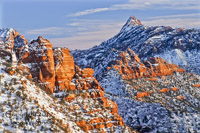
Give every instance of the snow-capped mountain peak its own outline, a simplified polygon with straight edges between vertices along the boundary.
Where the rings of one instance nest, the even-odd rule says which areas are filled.
[[[135,16],[131,16],[128,20],[127,22],[132,25],[136,26],[137,25],[142,25],[142,24],[139,19],[138,20]]]
[[[134,26],[137,26],[142,25],[141,21],[134,16],[130,16],[126,23],[125,24],[122,28],[122,30],[129,29]]]

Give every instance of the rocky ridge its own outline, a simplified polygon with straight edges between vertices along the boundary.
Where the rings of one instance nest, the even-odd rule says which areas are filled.
[[[200,54],[199,56],[200,36],[200,29],[195,29],[175,28],[168,26],[146,26],[141,23],[138,19],[133,16],[128,19],[128,20],[122,28],[118,34],[97,46],[86,50],[78,50],[72,51],[72,54],[77,65],[78,65],[82,68],[90,66],[95,70],[95,76],[98,80],[98,76],[101,77],[100,75],[104,72],[112,61],[115,61],[121,52],[126,51],[130,48],[132,50],[143,60],[149,57],[160,57],[164,59],[168,62],[178,65],[191,72],[195,73],[199,73],[199,60]]]

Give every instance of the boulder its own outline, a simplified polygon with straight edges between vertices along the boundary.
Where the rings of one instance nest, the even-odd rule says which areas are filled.
[[[64,99],[67,100],[69,102],[71,102],[74,98],[75,100],[76,95],[74,94],[70,94]]]

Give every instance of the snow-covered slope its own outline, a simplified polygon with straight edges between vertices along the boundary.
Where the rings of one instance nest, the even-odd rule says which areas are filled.
[[[118,104],[119,112],[126,124],[131,127],[141,132],[194,132],[200,130],[199,122],[200,112],[199,114],[200,108],[200,75],[191,74],[186,72],[181,68],[176,65],[167,63],[167,62],[160,58],[152,58],[142,63],[138,57],[130,48],[127,52],[122,52],[115,62],[104,74],[104,76],[100,82],[100,84],[104,87],[107,94],[106,96],[113,100]]]
[[[14,75],[11,75],[6,72],[5,71],[9,65],[9,56],[4,57],[0,57],[0,102],[1,106],[0,117],[0,132],[4,132],[8,131],[13,132],[54,132],[52,131],[59,132],[63,132],[67,131],[72,132],[81,132],[81,130],[76,123],[70,120],[70,116],[68,114],[70,110],[66,110],[66,107],[60,104],[59,101],[49,95],[44,91],[39,88],[36,84],[22,75],[22,71]]]
[[[200,88],[199,90],[200,82],[200,76],[187,73],[175,73],[171,75],[158,77],[153,79],[149,78],[144,78],[124,80],[120,74],[114,69],[110,69],[107,73],[104,78],[100,83],[105,89],[107,93],[107,97],[113,100],[117,103],[120,114],[127,125],[141,132],[198,132],[200,131]]]
[[[141,132],[200,132],[200,96],[199,89],[200,79],[199,75],[191,74],[189,73],[195,73],[200,74],[199,60],[200,56],[200,29],[193,29],[175,28],[163,26],[154,26],[150,27],[142,25],[140,21],[134,17],[130,17],[119,33],[110,39],[97,46],[94,47],[87,50],[78,50],[72,51],[75,63],[82,67],[92,67],[95,71],[95,75],[99,82],[104,87],[108,97],[116,102],[118,106],[120,114],[127,125]],[[165,74],[165,72],[172,69],[168,67],[164,67],[165,64],[172,63],[176,64],[184,68],[187,72],[182,71],[182,73],[176,72],[172,72],[171,74],[151,76],[149,77],[140,76],[147,72],[153,73],[153,68],[156,64],[149,65],[148,57],[160,57],[168,61],[159,66],[155,69]],[[145,65],[141,66],[141,63],[129,62],[127,61],[129,57],[125,54],[129,49],[133,50],[140,58]],[[116,63],[120,54],[124,52],[126,59]],[[121,67],[114,67],[115,64],[119,65]],[[162,67],[167,69],[161,71]]]
[[[200,74],[200,69],[199,64],[200,66],[200,62],[199,57],[200,59],[200,53],[198,49],[194,49],[183,51],[180,49],[173,49],[171,50],[166,50],[165,52],[157,54],[155,54],[156,57],[160,57],[166,60],[171,63],[178,64],[180,66],[181,66],[187,70],[192,73],[195,73]]]

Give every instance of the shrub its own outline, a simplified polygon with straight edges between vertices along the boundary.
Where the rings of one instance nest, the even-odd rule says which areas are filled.
[[[19,91],[17,91],[16,94],[18,97],[21,97],[21,92]]]
[[[4,126],[8,126],[8,123],[6,122],[5,121]]]
[[[2,90],[3,95],[5,92],[5,90]]]
[[[11,87],[11,92],[14,92],[15,88],[14,90],[14,87]]]
[[[27,98],[27,94],[24,94],[23,96],[23,100],[25,100]]]
[[[22,120],[19,124],[19,128],[20,127],[24,128],[25,124]]]
[[[4,86],[7,87],[8,87],[8,85],[7,81],[4,81]]]
[[[4,129],[4,131],[2,132],[7,133],[12,133],[10,130]]]
[[[14,85],[18,84],[17,83],[17,79],[16,78],[12,79],[14,80]]]
[[[19,69],[17,68],[16,67],[16,72],[19,73]]]
[[[5,108],[3,106],[1,109],[1,112],[5,112]]]

